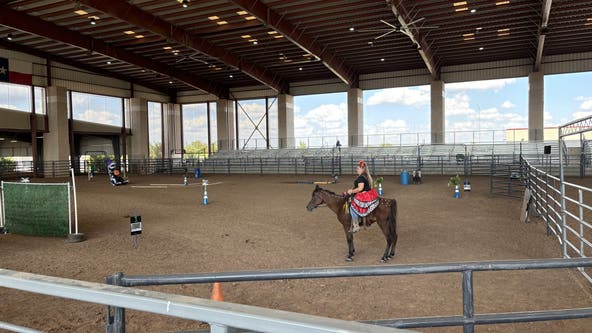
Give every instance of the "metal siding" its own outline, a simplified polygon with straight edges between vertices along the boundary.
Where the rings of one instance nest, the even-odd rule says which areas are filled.
[[[360,75],[360,88],[364,90],[368,90],[389,88],[414,86],[430,84],[432,79],[427,69],[418,69],[414,70],[410,70],[390,72]]]
[[[290,94],[294,96],[330,93],[341,92],[346,92],[349,87],[339,80],[337,78],[333,80],[323,80],[302,82],[292,83],[290,86]]]
[[[579,53],[558,55],[543,57],[541,69],[545,74],[554,74],[571,73],[592,71],[592,52],[585,53]]]
[[[470,64],[463,65],[447,66],[442,67],[441,74],[442,80],[447,83],[452,83],[473,81],[484,80],[510,78],[523,77],[527,76],[532,72],[533,64],[532,59],[514,59],[514,60],[491,62]]]
[[[71,81],[71,87],[74,83],[87,84],[93,84],[106,87],[127,90],[129,91],[129,86],[130,86],[129,82],[99,75],[59,64],[60,65],[52,66],[52,79],[59,79],[69,81]],[[77,90],[76,88],[72,88],[72,90]],[[129,93],[125,97],[129,95]]]
[[[135,91],[134,93],[134,97],[139,98],[143,98],[149,101],[155,102],[168,103],[170,100],[169,96],[164,95],[160,94],[151,93],[140,91]]]
[[[202,103],[204,102],[215,101],[218,99],[215,95],[207,94],[203,94],[205,93],[195,90],[193,91],[185,91],[177,93],[177,102],[181,104]]]
[[[239,100],[242,99],[253,99],[269,97],[277,96],[277,92],[275,90],[268,88],[264,86],[252,86],[248,87],[235,88],[230,89],[230,96],[235,98]]]
[[[84,83],[76,82],[60,79],[53,78],[52,80],[53,85],[58,86],[64,87],[69,90],[87,93],[92,94],[96,94],[112,96],[119,97],[130,97],[130,90],[119,89],[101,86],[97,86],[89,83]]]

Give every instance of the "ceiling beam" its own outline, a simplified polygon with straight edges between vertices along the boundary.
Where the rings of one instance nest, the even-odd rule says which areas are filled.
[[[274,11],[259,0],[229,0],[234,4],[258,18],[265,25],[275,30],[283,35],[293,43],[305,51],[319,58],[324,65],[346,84],[351,87],[358,87],[358,76],[353,69],[346,64],[344,59],[339,57],[329,50],[326,45],[322,45],[306,34],[303,29],[299,28],[288,20],[285,15],[281,15]]]
[[[548,30],[548,24],[550,13],[551,8],[552,0],[544,0],[542,7],[542,19],[541,24],[538,31],[538,43],[536,52],[536,56],[533,71],[538,72],[540,68],[542,62],[543,52],[546,34]]]
[[[201,53],[218,60],[243,72],[256,80],[281,93],[286,93],[289,88],[288,84],[278,75],[269,71],[268,70],[248,61],[221,47],[212,44],[206,40],[189,33],[189,32],[170,23],[123,0],[80,0],[80,3],[100,11],[106,14],[138,27],[145,29]]]
[[[401,26],[401,30],[409,32],[408,36],[417,47],[419,53],[432,77],[435,80],[439,80],[440,76],[440,70],[438,62],[430,46],[430,45],[415,27],[410,27],[407,23],[414,21],[407,10],[403,5],[403,0],[390,0],[390,6],[393,13]]]
[[[0,39],[0,48],[24,53],[49,60],[53,62],[56,62],[75,67],[79,69],[95,73],[102,76],[110,77],[124,81],[140,85],[165,94],[171,96],[176,94],[173,89],[167,89],[146,81],[137,79],[98,67],[89,65],[79,61],[56,55],[41,51],[37,49],[7,41],[3,39]]]
[[[116,59],[169,76],[190,86],[218,96],[223,96],[227,95],[228,89],[220,86],[214,83],[208,82],[188,73],[172,68],[167,64],[156,62],[121,48],[116,47],[97,39],[86,36],[30,15],[9,8],[5,6],[0,6],[0,25],[2,25],[30,33],[67,44],[107,56]]]

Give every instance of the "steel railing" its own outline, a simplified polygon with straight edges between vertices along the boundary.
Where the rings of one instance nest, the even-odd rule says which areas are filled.
[[[89,282],[0,269],[0,286],[20,290],[59,297],[100,304],[109,305],[164,315],[210,323],[211,332],[222,333],[236,332],[233,328],[272,333],[279,332],[305,332],[328,333],[349,332],[356,333],[379,332],[403,333],[408,331],[362,323],[341,320],[238,304],[219,302],[198,298],[145,290],[134,290],[132,294],[128,288]],[[8,329],[17,332],[40,333],[40,331],[0,322],[0,328]]]
[[[551,175],[531,165],[525,158],[522,162],[526,185],[530,191],[533,199],[536,212],[530,212],[531,216],[535,213],[545,220],[547,227],[547,234],[556,236],[562,249],[563,258],[582,257],[592,257],[592,223],[586,220],[592,212],[592,200],[585,200],[592,195],[592,189],[579,185],[567,182],[562,183],[560,178]],[[588,281],[592,282],[592,271],[581,268],[580,271]],[[565,186],[564,196],[562,196],[561,183]],[[563,209],[562,201],[566,203]],[[561,218],[563,213],[566,219]]]
[[[108,283],[120,286],[135,286],[189,284],[221,282],[236,282],[325,278],[350,277],[446,273],[462,273],[462,288],[463,312],[462,316],[445,316],[365,321],[365,322],[383,326],[403,328],[462,326],[465,333],[473,333],[475,325],[542,321],[585,318],[592,318],[592,307],[586,308],[525,312],[482,314],[475,314],[474,308],[473,277],[473,272],[489,271],[524,270],[592,267],[592,258],[579,258],[575,259],[542,259],[482,262],[446,263],[408,265],[345,267],[275,270],[209,273],[195,274],[126,276],[122,273],[117,273],[107,278]],[[108,333],[125,333],[125,311],[114,311],[114,316],[110,317],[107,329]]]

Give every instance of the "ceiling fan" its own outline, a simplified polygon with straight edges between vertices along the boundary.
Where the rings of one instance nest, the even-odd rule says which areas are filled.
[[[391,34],[395,32],[399,32],[411,38],[412,36],[411,29],[419,30],[420,29],[435,29],[440,27],[438,26],[422,26],[416,27],[415,24],[421,22],[426,19],[423,17],[412,21],[407,24],[407,28],[404,28],[395,24],[390,23],[384,20],[379,21],[388,26],[388,28],[378,29],[360,29],[355,31],[362,32],[381,32],[383,33],[374,38],[375,41],[381,38]]]
[[[190,55],[181,57],[181,58],[176,61],[175,62],[175,63],[179,63],[184,61],[187,60],[191,60],[203,63],[204,64],[209,65],[209,61],[208,63],[206,60],[199,58],[196,57],[200,55],[200,53],[195,53]]]

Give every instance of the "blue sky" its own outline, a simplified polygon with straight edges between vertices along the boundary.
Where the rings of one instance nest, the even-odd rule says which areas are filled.
[[[528,126],[528,77],[518,78],[445,84],[446,131],[456,131],[455,137],[470,140],[474,131],[480,131],[486,142],[493,132],[499,135],[509,128],[524,128]],[[365,142],[371,144],[407,142],[429,142],[430,120],[430,95],[429,86],[410,87],[364,91],[364,126]],[[334,93],[303,96],[295,96],[294,101],[294,122],[296,143],[303,142],[308,146],[333,146],[338,139],[345,145],[347,141],[347,93]],[[545,127],[555,126],[592,114],[592,72],[571,74],[545,75]],[[73,103],[76,119],[115,125],[121,124],[120,107],[120,98],[94,97],[84,94],[73,93]],[[240,101],[239,115],[239,140],[241,148],[246,142],[248,147],[263,147],[266,124],[264,117],[265,99]],[[198,106],[185,106],[187,111],[184,117],[186,143],[196,140],[207,141],[205,103]],[[27,111],[30,107],[30,89],[16,85],[0,84],[0,107]],[[269,98],[270,107],[269,130],[271,139],[277,138],[277,102],[275,98]],[[150,142],[157,141],[160,137],[159,113],[151,107],[150,118]],[[212,124],[215,129],[215,103],[211,103]],[[447,135],[447,143],[452,139]],[[214,131],[213,140],[217,137]],[[277,146],[275,140],[272,145]]]

